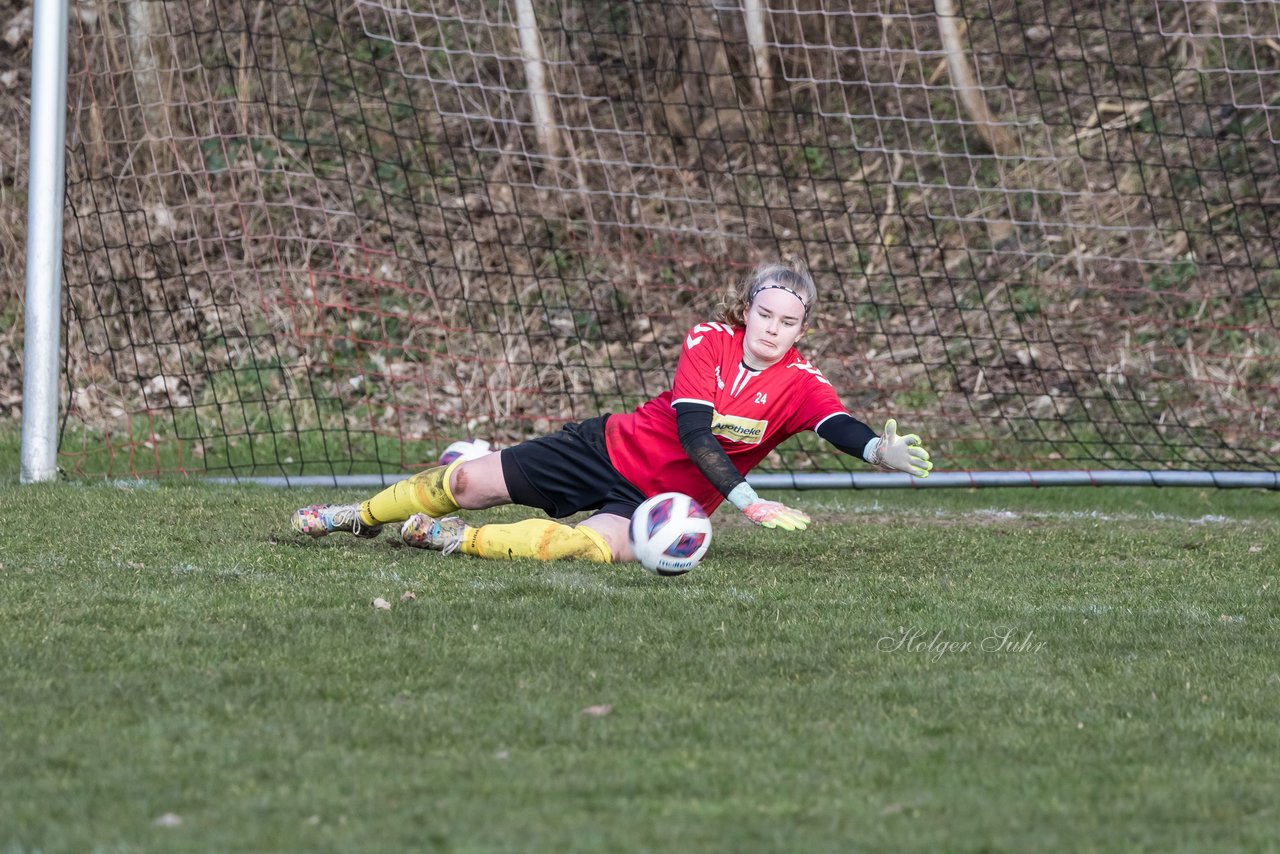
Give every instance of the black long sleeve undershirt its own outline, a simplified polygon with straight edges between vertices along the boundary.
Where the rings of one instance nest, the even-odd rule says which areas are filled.
[[[677,418],[677,434],[685,452],[711,484],[723,495],[727,496],[736,487],[745,480],[711,431],[713,408],[706,404],[684,401],[674,404]],[[824,420],[817,430],[819,436],[843,452],[862,458],[867,444],[876,435],[870,427],[844,412]]]
[[[864,454],[867,443],[878,435],[869,426],[844,412],[827,419],[820,424],[816,432],[823,439],[845,453],[864,459]]]
[[[677,417],[677,434],[685,452],[711,484],[726,498],[732,490],[745,480],[711,431],[713,408],[706,404],[683,401],[674,405]]]

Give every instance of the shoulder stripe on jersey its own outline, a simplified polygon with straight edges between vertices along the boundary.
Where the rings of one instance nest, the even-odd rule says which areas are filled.
[[[695,325],[689,332],[686,337],[685,342],[686,349],[690,349],[698,345],[703,339],[703,333],[710,331],[733,335],[733,327],[721,322],[709,322]]]
[[[812,375],[819,381],[827,385],[832,385],[819,369],[810,362],[802,357],[797,357],[797,360],[787,365],[786,368],[797,368]]]

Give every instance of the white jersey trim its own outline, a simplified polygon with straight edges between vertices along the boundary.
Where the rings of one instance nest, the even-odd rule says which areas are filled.
[[[740,364],[737,375],[732,385],[730,392],[730,397],[737,397],[745,388],[749,381],[759,375],[762,371],[757,371],[749,368],[744,364]]]
[[[693,398],[682,398],[680,399],[673,399],[671,405],[673,409],[677,403],[692,403],[704,405],[713,409],[714,409],[714,402]]]

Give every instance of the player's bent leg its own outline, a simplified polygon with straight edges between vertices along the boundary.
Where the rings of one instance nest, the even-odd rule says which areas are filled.
[[[461,509],[483,509],[512,503],[512,497],[507,485],[502,462],[502,452],[497,452],[465,463],[454,471],[449,484],[451,492]]]
[[[450,553],[457,550],[469,555],[491,559],[531,558],[541,560],[576,559],[607,563],[616,559],[609,536],[585,522],[576,527],[545,519],[531,519],[509,524],[494,524],[472,527],[455,517],[438,520],[419,515],[412,517],[403,524],[401,534],[406,544]]]
[[[449,484],[451,474],[465,463],[459,460],[444,466],[436,466],[418,473],[383,490],[360,505],[360,519],[367,524],[382,524],[402,521],[417,513],[425,513],[434,517],[445,516],[459,508]]]
[[[433,467],[397,483],[358,505],[312,505],[295,511],[291,524],[296,531],[315,538],[337,531],[344,531],[367,537],[377,536],[382,525],[408,519],[418,514],[426,514],[433,521],[461,509],[481,509],[511,502],[499,456],[495,454],[469,461],[458,460],[445,466]]]

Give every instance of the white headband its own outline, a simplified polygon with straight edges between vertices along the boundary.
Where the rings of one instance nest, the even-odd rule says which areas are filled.
[[[809,310],[809,305],[801,294],[795,290],[784,285],[778,284],[769,284],[754,290],[751,295],[751,302],[762,292],[769,289],[781,289],[795,296],[801,303],[804,308],[806,316]]]

